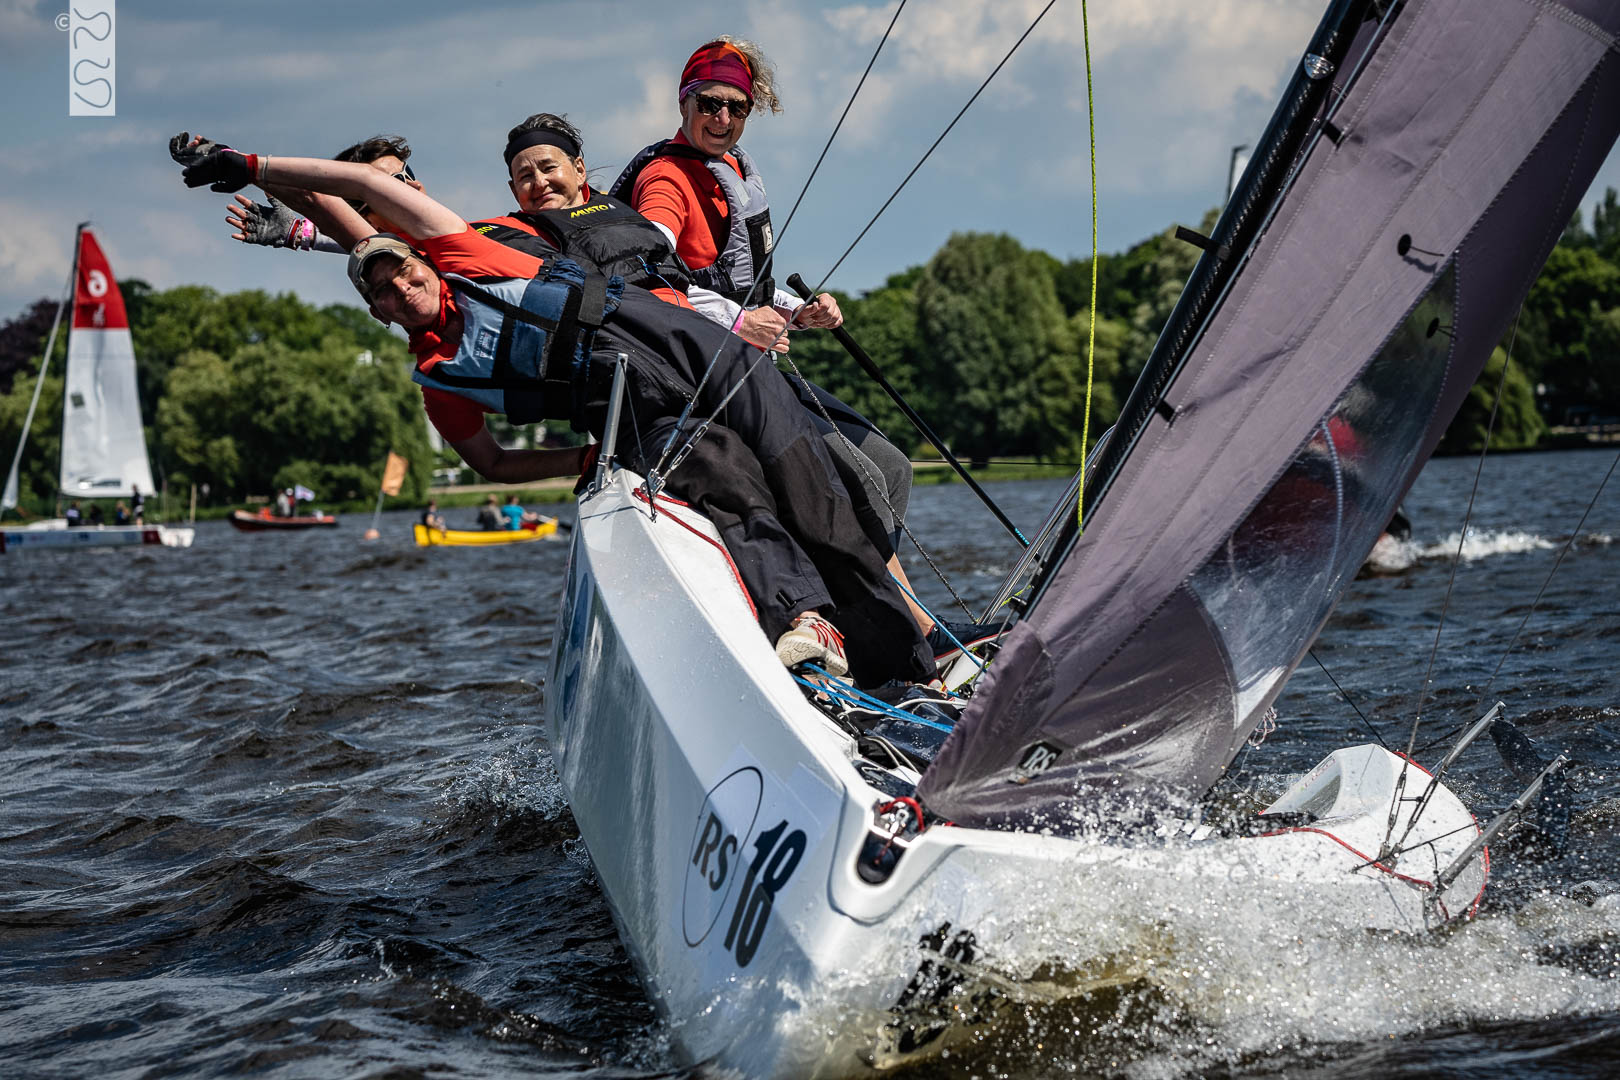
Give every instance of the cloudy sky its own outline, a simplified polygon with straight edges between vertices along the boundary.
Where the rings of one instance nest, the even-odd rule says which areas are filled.
[[[158,287],[203,282],[224,291],[254,287],[293,291],[314,302],[354,301],[335,257],[245,247],[227,238],[224,196],[185,190],[164,149],[168,134],[184,129],[224,140],[248,152],[324,156],[377,131],[407,135],[416,170],[433,194],[468,217],[492,216],[511,206],[500,156],[506,130],[533,111],[564,112],[583,129],[593,180],[606,186],[633,151],[676,130],[675,81],[690,49],[720,32],[757,39],[777,64],[784,114],[752,118],[743,143],[760,162],[777,208],[779,267],[817,282],[1042,7],[1041,0],[910,0],[793,224],[781,225],[899,0],[703,1],[515,0],[332,0],[250,4],[196,0],[125,0],[117,6],[117,117],[68,117],[68,36],[53,25],[69,0],[0,0],[0,316],[62,288],[74,223],[94,220],[119,276],[140,276]],[[1173,222],[1193,223],[1222,196],[1230,147],[1258,136],[1321,11],[1321,0],[1095,0],[1089,4],[1095,81],[1102,251],[1118,251]],[[1090,242],[1085,73],[1079,0],[1061,0],[830,282],[856,292],[929,257],[953,231],[1004,231],[1062,258],[1087,252]],[[1620,155],[1612,155],[1593,187],[1620,186]]]

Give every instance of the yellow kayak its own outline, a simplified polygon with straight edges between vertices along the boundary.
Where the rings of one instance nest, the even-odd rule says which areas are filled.
[[[558,519],[548,517],[535,525],[516,530],[447,530],[431,529],[419,523],[413,525],[415,541],[418,546],[472,546],[521,543],[545,538],[556,533],[558,529]]]

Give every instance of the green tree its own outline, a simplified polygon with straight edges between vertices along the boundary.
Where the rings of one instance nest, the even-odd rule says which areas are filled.
[[[1029,252],[1006,235],[957,234],[931,260],[916,287],[920,387],[939,421],[938,428],[960,455],[982,461],[993,455],[1026,454],[1048,459],[1068,456],[1078,435],[1054,423],[1052,402],[1043,399],[1043,392],[1072,393],[1078,345],[1075,329],[1059,302],[1048,256]]]
[[[1514,350],[1514,365],[1523,365],[1530,381],[1546,387],[1543,405],[1551,422],[1562,422],[1573,410],[1592,409],[1611,415],[1620,415],[1620,377],[1614,345],[1608,336],[1613,312],[1620,308],[1620,266],[1605,259],[1594,246],[1561,244],[1553,250],[1527,298],[1520,319]]]
[[[918,268],[890,278],[883,286],[855,299],[835,292],[845,319],[845,328],[891,384],[933,426],[935,421],[927,412],[930,402],[919,402],[916,374],[917,328],[915,282],[922,269]],[[790,357],[804,377],[829,391],[876,424],[894,444],[915,455],[925,453],[922,439],[895,403],[828,332],[818,331],[792,334]],[[788,368],[786,360],[779,365]]]
[[[1489,444],[1492,450],[1527,449],[1536,446],[1548,427],[1536,408],[1534,389],[1525,370],[1517,362],[1508,367],[1505,385],[1501,383],[1506,355],[1505,350],[1499,347],[1494,350],[1481,375],[1473,386],[1439,444],[1438,451],[1444,453],[1477,452],[1483,444],[1497,390],[1501,384],[1501,399]]]
[[[41,391],[36,415],[19,463],[18,511],[35,516],[52,514],[58,487],[63,380],[59,363],[54,363]],[[12,394],[0,396],[0,485],[17,450],[35,381],[33,374],[17,378]]]

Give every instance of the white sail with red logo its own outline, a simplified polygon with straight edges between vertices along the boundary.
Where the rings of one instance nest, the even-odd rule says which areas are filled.
[[[59,493],[70,505],[68,517],[37,519],[22,527],[0,528],[0,554],[11,548],[97,547],[133,545],[192,546],[194,529],[143,523],[137,500],[135,524],[103,525],[86,522],[79,510],[79,499],[121,499],[155,494],[141,420],[133,346],[124,301],[104,253],[86,224],[79,227],[71,279],[46,343],[30,406],[0,501],[0,512],[18,507],[20,467],[63,312],[72,304],[64,392]]]
[[[67,497],[131,497],[135,491],[150,495],[154,489],[142,428],[133,347],[123,298],[104,254],[89,228],[80,228],[64,393],[60,478],[60,490]]]

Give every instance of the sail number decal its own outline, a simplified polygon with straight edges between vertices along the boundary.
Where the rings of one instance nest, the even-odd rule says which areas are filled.
[[[752,961],[761,942],[778,894],[786,887],[806,852],[808,841],[804,830],[791,827],[786,817],[755,835],[764,786],[760,770],[745,766],[729,774],[711,789],[699,814],[686,861],[686,878],[682,909],[683,938],[690,947],[700,946],[728,913],[723,947],[744,968]],[[742,866],[744,853],[751,851],[746,867]]]
[[[733,950],[739,967],[747,967],[756,952],[778,892],[787,884],[805,852],[807,838],[803,830],[795,829],[783,836],[790,823],[784,818],[774,827],[760,834],[754,844],[755,853],[743,881],[724,943],[726,949]]]

